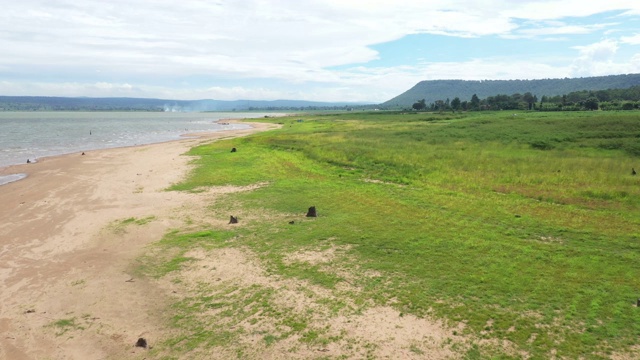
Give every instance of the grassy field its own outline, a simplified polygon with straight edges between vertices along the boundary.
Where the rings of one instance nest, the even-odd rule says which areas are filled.
[[[190,154],[199,156],[198,167],[187,181],[172,188],[177,191],[201,191],[205,186],[267,184],[256,190],[229,195],[212,211],[222,218],[232,212],[239,213],[244,226],[229,230],[206,229],[194,233],[175,231],[157,245],[174,251],[150,272],[160,277],[188,262],[186,251],[195,247],[233,247],[240,243],[256,252],[273,275],[304,280],[333,291],[345,280],[361,290],[343,295],[350,299],[330,305],[336,311],[354,304],[390,304],[403,313],[440,318],[451,324],[466,323],[463,333],[481,339],[506,339],[533,358],[565,357],[608,358],[614,353],[634,350],[640,335],[640,309],[634,305],[640,296],[640,176],[631,176],[632,166],[640,172],[640,116],[637,112],[413,114],[375,112],[263,119],[284,124],[281,129],[243,138],[217,142],[193,149]],[[236,318],[243,314],[228,304],[246,300],[268,315],[270,293],[257,290],[222,304],[220,299],[202,297],[176,305],[173,326],[188,328],[183,320],[207,306],[226,306]],[[303,262],[290,263],[285,259],[294,252],[336,246],[345,250],[345,261],[330,268]],[[290,334],[265,335],[264,341],[271,344],[298,332],[304,341],[333,341],[305,325],[304,319],[290,319]],[[515,358],[488,345],[465,348],[465,358]],[[192,349],[203,345],[197,339],[207,327],[203,323],[189,334],[195,344],[176,337],[172,342]],[[234,333],[206,333],[217,340],[207,346],[223,345],[233,339]],[[301,217],[309,206],[317,206],[319,216],[313,220]],[[382,274],[374,277],[361,274]]]

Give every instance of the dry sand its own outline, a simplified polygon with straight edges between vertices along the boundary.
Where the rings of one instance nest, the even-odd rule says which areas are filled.
[[[166,298],[155,285],[143,279],[135,279],[127,272],[133,260],[143,252],[145,246],[160,239],[167,230],[182,225],[171,215],[174,210],[193,201],[198,195],[163,191],[170,185],[183,179],[190,169],[190,157],[182,155],[192,147],[215,139],[241,136],[270,128],[270,124],[253,124],[253,129],[210,133],[200,137],[144,146],[102,150],[42,159],[38,162],[0,169],[0,175],[26,173],[29,177],[0,187],[0,359],[96,359],[128,357],[140,349],[133,347],[138,337],[152,337],[161,330],[153,314],[165,305]],[[153,223],[138,230],[134,228],[123,237],[106,230],[116,221],[132,217],[142,218],[155,216]],[[91,329],[80,336],[64,336],[63,332],[80,328]]]

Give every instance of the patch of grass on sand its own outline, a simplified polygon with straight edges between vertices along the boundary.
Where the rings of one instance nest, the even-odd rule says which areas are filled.
[[[137,219],[139,218],[132,217],[120,220],[117,220],[110,224],[108,228],[111,231],[116,234],[123,234],[127,232],[127,227],[133,225],[143,226],[155,220],[157,218],[154,216],[148,216],[143,218]]]
[[[72,318],[55,320],[46,326],[50,327],[55,328],[56,336],[61,336],[70,331],[77,330],[84,330],[85,328],[80,324],[76,322],[76,318],[74,317]]]
[[[139,273],[156,278],[162,277],[172,272],[180,270],[184,264],[194,259],[184,255],[190,250],[197,248],[203,248],[208,249],[225,246],[225,242],[236,236],[234,232],[209,230],[192,233],[183,233],[177,230],[174,230],[164,236],[162,240],[149,250],[146,255],[138,259],[136,271]]]
[[[86,280],[84,279],[79,279],[71,282],[71,286],[84,286],[86,284]]]
[[[192,246],[236,246],[239,242],[261,256],[270,274],[305,280],[331,290],[345,282],[361,290],[351,295],[354,303],[392,304],[403,313],[436,316],[452,324],[465,323],[464,333],[479,338],[507,340],[532,357],[605,358],[614,351],[628,351],[640,335],[640,312],[634,305],[640,289],[640,177],[631,175],[631,167],[640,168],[640,123],[637,112],[617,113],[593,112],[561,113],[482,113],[464,114],[365,113],[302,117],[302,123],[290,118],[270,120],[285,123],[280,130],[198,146],[188,154],[200,156],[189,179],[172,189],[187,191],[218,185],[246,185],[262,182],[269,183],[254,191],[233,194],[220,204],[221,213],[233,210],[245,212],[243,224],[234,230],[170,235],[162,243],[173,251],[156,275],[162,276],[187,260],[179,258]],[[217,296],[206,302],[202,296],[186,299],[176,310],[175,326],[200,328],[203,337],[176,341],[189,347],[216,339],[229,339],[229,331],[194,322],[195,315],[211,304],[221,304],[237,320],[244,315],[231,301],[240,301],[248,312],[269,311],[269,301]],[[286,261],[291,254],[325,246],[345,247],[348,261],[328,265]],[[500,347],[476,346],[467,349],[467,358],[503,357]],[[300,342],[315,341],[323,335],[316,329],[299,328]],[[317,206],[319,216],[310,220],[303,215],[309,206]],[[269,298],[269,291],[256,289],[252,295]],[[283,334],[264,335],[268,344]],[[369,272],[380,276],[358,276]]]

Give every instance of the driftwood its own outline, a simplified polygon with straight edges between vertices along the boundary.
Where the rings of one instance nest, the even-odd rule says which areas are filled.
[[[229,224],[237,224],[238,222],[238,218],[233,216],[230,216],[230,219]]]
[[[316,207],[314,206],[313,206],[309,208],[307,213],[306,216],[307,217],[317,217]]]

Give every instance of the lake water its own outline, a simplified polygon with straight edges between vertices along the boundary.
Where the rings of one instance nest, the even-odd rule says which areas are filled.
[[[233,118],[251,118],[264,117],[266,114],[252,113],[185,113],[163,112],[0,112],[0,168],[10,165],[21,164],[43,157],[92,150],[155,143],[178,139],[183,135],[191,133],[218,131],[249,128],[247,124],[217,124],[217,120]],[[22,173],[0,176],[0,185],[23,178]]]

